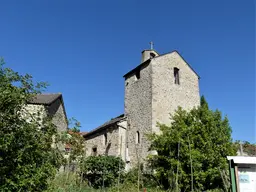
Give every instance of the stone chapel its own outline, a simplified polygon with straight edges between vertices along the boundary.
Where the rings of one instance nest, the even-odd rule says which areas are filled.
[[[136,67],[124,75],[125,98],[124,103],[125,105],[124,114],[110,120],[104,124],[96,128],[84,135],[86,147],[86,156],[95,155],[109,155],[120,156],[126,164],[126,170],[134,166],[139,162],[143,162],[149,153],[150,143],[144,134],[153,132],[161,134],[156,122],[167,124],[171,122],[170,116],[179,106],[184,109],[189,110],[196,106],[200,105],[199,82],[199,76],[180,54],[176,51],[160,55],[155,50],[151,49],[142,51],[141,63]]]

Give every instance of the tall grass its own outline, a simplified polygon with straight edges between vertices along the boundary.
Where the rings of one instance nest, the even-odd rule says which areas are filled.
[[[89,187],[87,183],[83,182],[77,174],[69,172],[64,172],[66,173],[60,173],[56,176],[54,180],[50,181],[49,180],[50,185],[48,190],[46,191],[49,192],[104,192],[132,192],[138,192],[138,190],[137,183],[125,182],[118,185],[113,186],[109,188],[101,189],[96,189]],[[145,188],[147,192],[163,192],[163,191],[157,188],[151,188],[153,187],[149,188]],[[140,191],[144,191],[144,190],[143,186],[140,190]]]
[[[89,186],[86,182],[82,181],[80,177],[76,173],[70,172],[63,172],[65,173],[60,173],[56,176],[54,180],[49,181],[50,186],[47,192],[138,192],[137,182],[132,182],[129,179],[120,184],[116,183],[116,185],[109,188],[99,189],[95,189]],[[162,190],[158,187],[149,186],[145,187],[141,186],[139,191],[142,192],[146,189],[146,192],[164,192],[164,190]],[[217,190],[209,190],[206,192],[223,192],[223,190],[219,189],[215,189]],[[174,190],[167,190],[167,192],[174,192]],[[195,192],[199,192],[196,189]]]

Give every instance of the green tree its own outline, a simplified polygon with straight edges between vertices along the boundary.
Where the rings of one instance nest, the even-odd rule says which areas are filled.
[[[120,157],[108,156],[90,156],[86,158],[82,162],[80,167],[83,178],[87,180],[91,186],[92,186],[96,188],[104,187],[102,188],[109,187],[114,184],[118,180],[119,174],[123,174],[124,169],[125,165],[121,158]]]
[[[234,142],[234,147],[235,145],[236,150],[241,152],[241,147],[243,151],[243,153],[244,153],[249,156],[256,156],[256,146],[255,142],[254,144],[247,141],[242,141],[238,140]]]
[[[152,134],[149,137],[152,142],[151,150],[156,150],[158,155],[148,157],[151,165],[156,172],[157,177],[165,188],[170,188],[183,191],[187,191],[200,190],[200,191],[219,188],[227,189],[227,185],[224,175],[225,171],[228,170],[226,156],[231,155],[235,155],[235,149],[232,144],[231,133],[231,129],[227,117],[222,118],[222,113],[218,110],[214,111],[210,110],[204,97],[202,97],[200,107],[195,108],[188,112],[179,108],[171,118],[173,120],[170,126],[162,124],[157,124],[162,132],[160,135]]]
[[[52,123],[50,118],[41,115],[42,111],[35,112],[34,114],[26,110],[27,103],[34,95],[38,93],[46,87],[46,83],[34,83],[30,75],[21,75],[8,68],[3,67],[4,62],[1,58],[0,65],[0,176],[0,191],[42,191],[47,188],[47,180],[54,177],[56,172],[60,165],[61,155],[57,149],[52,147],[53,145],[53,137],[56,133],[56,128]]]
[[[75,119],[73,118],[69,120],[69,127],[67,131],[61,133],[61,136],[60,141],[66,146],[65,148],[69,150],[67,151],[66,152],[66,165],[70,165],[72,163],[80,164],[80,162],[83,158],[85,154],[85,144],[83,136],[80,132],[80,122],[79,122]]]

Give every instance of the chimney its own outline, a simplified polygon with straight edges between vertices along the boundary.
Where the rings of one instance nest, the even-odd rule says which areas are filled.
[[[150,50],[146,50],[142,51],[142,58],[141,63],[145,62],[146,60],[151,59],[157,56],[159,56],[159,55],[155,50],[151,49]]]

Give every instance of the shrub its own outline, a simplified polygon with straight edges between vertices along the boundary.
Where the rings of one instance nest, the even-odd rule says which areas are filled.
[[[88,181],[89,185],[90,185],[95,188],[98,188],[103,187],[103,188],[111,186],[115,183],[114,182],[118,180],[119,176],[121,177],[123,175],[124,167],[124,163],[121,158],[112,156],[92,156],[85,158],[82,162],[80,168],[82,177],[86,180]]]
[[[173,120],[170,125],[158,124],[162,134],[159,135],[154,133],[149,136],[152,143],[151,150],[156,150],[159,155],[150,156],[149,161],[152,167],[155,171],[160,183],[167,189],[180,189],[181,191],[197,189],[201,191],[212,189],[221,188],[223,189],[228,188],[227,182],[223,179],[221,171],[225,172],[228,170],[228,166],[226,156],[236,154],[232,143],[231,130],[227,117],[223,117],[220,111],[214,111],[209,108],[206,101],[203,96],[201,99],[201,105],[197,108],[195,108],[188,112],[179,108],[173,116],[171,116]]]
[[[139,177],[139,182],[140,188],[145,188],[143,187],[150,188],[161,187],[158,185],[158,181],[153,174],[148,173],[144,171],[143,170],[142,165],[140,171],[138,171],[138,166],[136,166],[124,174],[123,181],[121,181],[125,184],[134,184],[138,185],[138,175]]]
[[[10,69],[3,67],[3,60],[0,59],[0,136],[0,191],[44,191],[47,187],[47,181],[49,178],[53,178],[61,162],[61,154],[56,148],[52,148],[53,141],[53,137],[57,132],[56,126],[52,123],[51,119],[43,116],[43,111],[34,112],[33,114],[24,107],[29,100],[42,89],[45,87],[45,83],[34,84],[31,75],[22,76]]]

